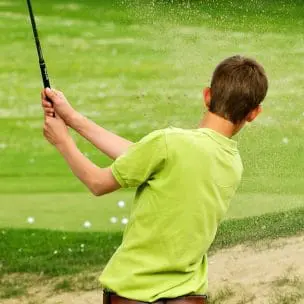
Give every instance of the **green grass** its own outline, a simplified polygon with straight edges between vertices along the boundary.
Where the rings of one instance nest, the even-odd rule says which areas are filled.
[[[96,232],[86,232],[82,233],[45,230],[13,229],[3,229],[0,233],[0,241],[1,263],[0,274],[18,272],[23,272],[42,273],[53,276],[69,274],[84,271],[97,271],[102,269],[121,242],[122,234],[119,232],[114,233]],[[302,233],[304,232],[303,218],[304,214],[304,209],[302,208],[286,212],[268,214],[260,216],[242,219],[235,219],[223,222],[220,227],[215,241],[212,246],[211,252],[224,248],[228,248],[240,244],[254,244],[260,240],[281,237],[286,237]]]
[[[211,74],[216,64],[225,57],[236,53],[240,53],[255,57],[264,64],[270,79],[269,93],[265,102],[263,115],[239,135],[239,146],[244,159],[245,171],[241,192],[248,193],[304,194],[303,181],[304,163],[299,160],[304,158],[302,146],[303,123],[304,119],[301,101],[303,97],[303,41],[302,30],[304,9],[300,1],[201,1],[156,1],[153,7],[149,1],[101,1],[72,2],[55,0],[50,4],[46,1],[33,1],[52,84],[64,91],[75,107],[105,127],[132,140],[136,140],[152,130],[172,125],[190,128],[195,127],[201,112],[201,88],[209,84]],[[0,193],[83,192],[85,188],[72,178],[68,169],[55,150],[46,143],[41,134],[42,116],[39,104],[39,93],[41,85],[36,56],[25,4],[21,2],[6,1],[1,7],[1,23],[0,78],[1,82],[0,133]],[[99,165],[108,165],[111,161],[76,136],[79,146]],[[288,144],[281,143],[285,136],[289,140]]]
[[[4,212],[0,212],[0,218],[1,226],[9,227],[57,229],[73,231],[86,231],[83,225],[85,221],[89,221],[92,225],[89,230],[96,231],[122,230],[125,226],[121,223],[122,217],[128,217],[133,196],[133,192],[127,191],[119,191],[103,197],[97,198],[87,193],[68,194],[64,193],[39,194],[16,194],[0,195],[0,207]],[[32,225],[27,222],[27,217],[34,217],[35,221]],[[121,208],[116,204],[122,199],[125,203],[125,207]],[[119,221],[115,224],[111,224],[110,219],[115,216]]]
[[[69,231],[86,231],[83,225],[85,221],[90,221],[92,225],[89,231],[120,231],[125,227],[121,223],[122,217],[128,217],[134,193],[131,191],[119,191],[103,197],[95,197],[87,193],[63,193],[9,194],[0,194],[0,222],[2,227],[20,228],[59,229]],[[291,210],[296,208],[303,207],[304,195],[296,195],[265,194],[257,193],[243,193],[237,195],[233,201],[227,215],[226,219],[242,218],[261,215],[275,211],[279,212]],[[125,201],[125,208],[119,208],[117,204],[121,200]],[[32,225],[27,222],[27,217],[34,217],[35,221]],[[117,217],[119,223],[113,224],[109,221],[113,217]]]

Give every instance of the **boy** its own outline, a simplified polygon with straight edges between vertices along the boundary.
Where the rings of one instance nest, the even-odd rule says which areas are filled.
[[[203,94],[205,104],[208,110],[199,125],[199,129],[189,130],[173,128],[154,131],[135,144],[103,129],[76,112],[69,104],[62,93],[47,89],[42,94],[42,103],[46,115],[45,120],[44,133],[47,139],[55,146],[65,159],[75,175],[96,195],[102,195],[116,190],[122,187],[138,187],[129,222],[124,233],[123,241],[104,270],[100,280],[106,290],[105,299],[108,303],[121,304],[162,301],[176,302],[188,304],[206,303],[207,279],[207,252],[215,237],[218,225],[224,216],[240,182],[242,171],[242,165],[236,142],[231,139],[246,123],[254,120],[261,111],[261,104],[267,93],[268,83],[264,68],[253,59],[238,56],[234,56],[226,59],[217,66],[212,77],[211,87],[204,89]],[[66,125],[74,129],[115,161],[110,168],[98,168],[79,151],[68,133]],[[47,98],[53,102],[53,109]]]

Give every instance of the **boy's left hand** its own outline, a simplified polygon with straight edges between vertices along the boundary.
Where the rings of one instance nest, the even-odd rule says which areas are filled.
[[[55,117],[45,116],[44,126],[43,131],[45,138],[53,145],[57,147],[59,145],[66,143],[70,138],[70,137],[67,126],[57,113]]]

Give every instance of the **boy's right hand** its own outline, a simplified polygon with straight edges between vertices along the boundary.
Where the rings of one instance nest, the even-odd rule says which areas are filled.
[[[44,110],[45,115],[48,116],[53,117],[55,112],[56,113],[60,114],[59,115],[64,121],[70,127],[73,120],[73,119],[77,113],[69,103],[68,101],[62,92],[52,89],[46,88],[41,92],[42,106]],[[51,103],[52,101],[53,105]]]

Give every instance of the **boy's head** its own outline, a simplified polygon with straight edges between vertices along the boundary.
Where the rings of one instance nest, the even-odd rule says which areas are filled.
[[[254,120],[261,110],[261,103],[265,97],[268,89],[268,82],[264,68],[253,59],[240,56],[234,56],[226,59],[219,64],[214,71],[211,83],[211,88],[204,89],[204,94],[205,102],[210,112],[232,122],[233,124],[238,125]]]

